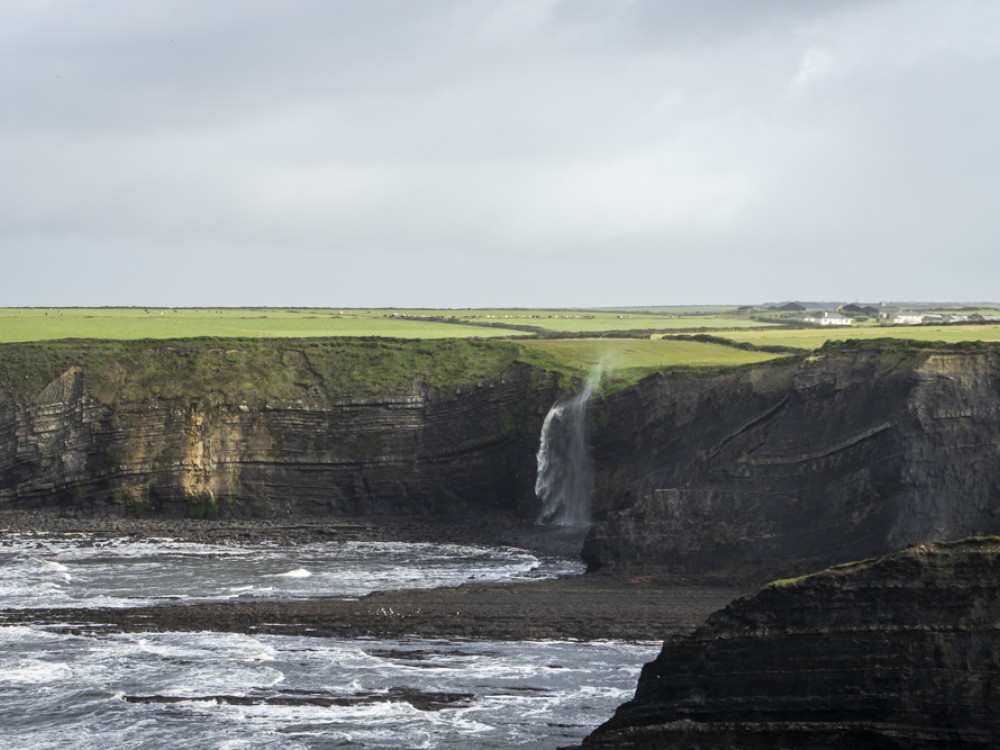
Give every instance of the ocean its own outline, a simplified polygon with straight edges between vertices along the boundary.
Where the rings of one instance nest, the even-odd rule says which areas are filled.
[[[557,747],[578,742],[633,694],[640,667],[657,654],[661,643],[334,639],[302,636],[219,633],[113,633],[96,626],[73,627],[22,624],[0,626],[0,747],[13,750],[124,750],[128,748],[452,748]],[[373,590],[458,585],[465,582],[533,579],[583,572],[578,561],[539,558],[521,549],[432,544],[364,543],[205,545],[170,540],[92,539],[82,536],[67,539],[6,535],[0,544],[0,608],[117,607],[151,604],[258,599],[291,600],[319,596],[357,597]]]

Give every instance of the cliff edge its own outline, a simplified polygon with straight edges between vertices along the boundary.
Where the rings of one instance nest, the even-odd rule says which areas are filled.
[[[666,642],[659,656],[643,668],[635,697],[583,743],[584,750],[643,748],[739,748],[743,750],[794,748],[990,748],[1000,745],[1000,541],[993,537],[943,544],[922,544],[882,558],[841,566],[798,579],[777,581],[715,613],[696,632]]]

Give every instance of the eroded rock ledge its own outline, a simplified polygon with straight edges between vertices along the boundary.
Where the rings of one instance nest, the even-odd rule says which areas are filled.
[[[635,697],[583,743],[585,750],[604,748],[863,748],[996,747],[1000,744],[1000,539],[991,537],[946,544],[922,544],[882,558],[837,567],[798,579],[775,582],[715,613],[695,633],[668,641],[657,659],[644,667]]]

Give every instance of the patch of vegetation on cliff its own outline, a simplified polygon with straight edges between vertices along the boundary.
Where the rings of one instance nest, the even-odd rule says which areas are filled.
[[[150,511],[152,506],[148,499],[135,494],[127,490],[119,488],[115,490],[114,495],[115,501],[125,514],[137,517],[141,517],[145,515]]]
[[[219,516],[219,509],[213,496],[206,494],[194,496],[186,496],[184,499],[184,513],[186,518],[193,519],[217,519]]]

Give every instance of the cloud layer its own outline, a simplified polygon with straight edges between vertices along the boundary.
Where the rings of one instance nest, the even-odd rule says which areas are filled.
[[[466,306],[669,304],[787,299],[990,299],[1000,270],[994,197],[998,171],[1000,6],[987,0],[766,0],[749,4],[740,0],[370,0],[62,1],[24,0],[6,4],[0,31],[0,80],[6,113],[0,120],[0,243],[4,260],[0,305],[195,304]]]

